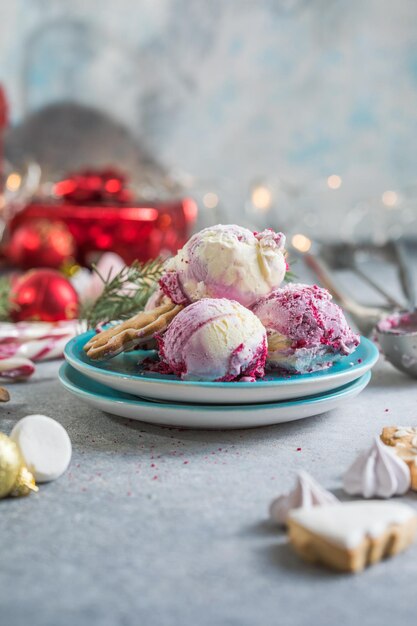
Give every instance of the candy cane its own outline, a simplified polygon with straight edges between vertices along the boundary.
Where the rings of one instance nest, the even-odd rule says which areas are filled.
[[[50,339],[28,342],[21,345],[17,355],[23,356],[34,361],[42,361],[62,358],[65,346],[72,336],[65,336],[57,339]]]
[[[28,341],[44,339],[56,337],[73,336],[84,330],[83,323],[76,320],[65,321],[52,323],[44,322],[26,322],[10,323],[6,322],[0,323],[0,343],[24,343]]]
[[[65,345],[76,334],[85,330],[84,323],[77,320],[72,320],[53,323],[41,322],[0,323],[0,378],[11,380],[23,380],[30,377],[35,371],[34,361],[43,361],[62,357]]]
[[[50,360],[62,357],[66,343],[71,339],[72,335],[68,335],[63,337],[43,339],[31,341],[24,343],[0,343],[0,359],[4,359],[12,357],[22,357],[27,358],[33,361],[39,361]]]
[[[33,362],[26,358],[13,357],[11,358],[0,359],[0,378],[5,378],[11,380],[25,379],[31,376],[35,370],[35,366]]]

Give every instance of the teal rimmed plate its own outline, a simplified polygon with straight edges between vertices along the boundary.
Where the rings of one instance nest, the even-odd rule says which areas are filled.
[[[88,358],[82,348],[92,336],[94,331],[90,331],[72,339],[65,348],[65,358],[70,365],[90,379],[119,391],[142,397],[171,402],[179,402],[197,404],[238,404],[242,405],[269,402],[276,402],[309,396],[330,391],[353,381],[364,375],[377,362],[379,352],[372,342],[362,336],[360,344],[352,354],[343,358],[329,369],[302,375],[291,375],[285,376],[271,372],[263,379],[252,383],[240,382],[201,382],[183,381],[172,375],[163,375],[148,371],[141,363],[146,357],[155,356],[155,352],[143,351],[134,351],[123,354],[107,361],[97,362]]]
[[[174,403],[163,403],[136,397],[129,394],[116,391],[85,376],[64,362],[59,371],[60,381],[68,391],[95,408],[114,415],[160,425],[190,428],[221,429],[246,428],[270,425],[311,417],[331,410],[359,394],[367,386],[372,374],[368,372],[356,380],[332,391],[299,400],[293,400],[284,402],[241,405],[198,405]]]

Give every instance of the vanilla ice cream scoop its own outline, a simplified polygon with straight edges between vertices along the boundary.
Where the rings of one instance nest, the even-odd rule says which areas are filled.
[[[263,376],[267,349],[266,331],[257,317],[250,311],[237,302],[224,299],[202,299],[183,309],[173,320],[165,333],[159,340],[160,357],[167,371],[180,376],[183,380],[226,381],[240,380],[243,376],[247,381]]]
[[[334,303],[328,291],[315,285],[289,284],[257,302],[252,310],[259,318],[267,330],[268,336],[268,352],[267,365],[292,372],[305,373],[329,367],[343,356],[350,354],[359,343],[359,337],[350,328],[340,307]]]
[[[286,263],[284,255],[285,236],[268,229],[260,233],[253,233],[248,229],[234,225],[217,225],[205,229],[193,235],[177,255],[168,261],[165,272],[160,281],[161,290],[177,304],[187,304],[203,298],[228,298],[250,308],[260,297],[266,295],[281,285],[286,273]]]

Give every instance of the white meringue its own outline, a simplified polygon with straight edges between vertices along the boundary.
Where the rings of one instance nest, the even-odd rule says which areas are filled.
[[[297,475],[297,480],[295,488],[287,494],[282,495],[272,501],[270,508],[270,516],[272,521],[285,526],[290,511],[300,508],[309,508],[329,504],[335,504],[339,502],[337,498],[331,493],[322,487],[311,475],[304,471],[300,471]]]
[[[343,488],[349,495],[361,495],[366,498],[376,497],[389,498],[395,495],[402,495],[411,487],[410,471],[406,463],[397,455],[395,451],[381,441],[379,437],[375,437],[374,442],[371,448],[360,453],[357,458],[344,475],[343,482]]]

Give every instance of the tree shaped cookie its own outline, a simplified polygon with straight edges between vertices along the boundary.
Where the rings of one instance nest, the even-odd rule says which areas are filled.
[[[374,564],[382,559],[396,554],[405,549],[414,541],[417,530],[417,516],[414,509],[403,503],[370,500],[366,501],[355,501],[294,510],[288,516],[289,539],[296,552],[306,561],[322,564],[336,570],[350,572],[361,572],[366,566]]]

